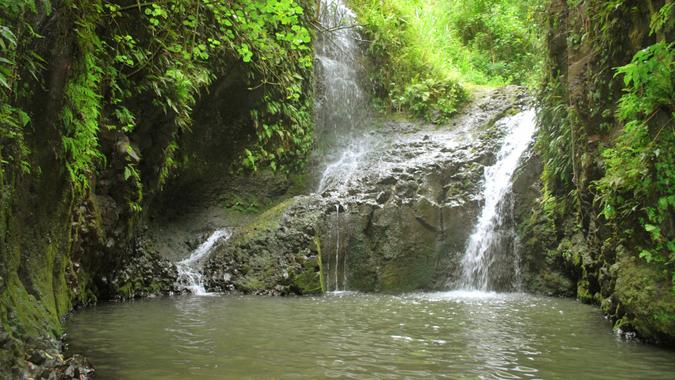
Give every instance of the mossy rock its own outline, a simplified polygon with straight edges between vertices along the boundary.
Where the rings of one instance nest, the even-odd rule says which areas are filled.
[[[251,222],[241,228],[239,233],[242,236],[237,239],[245,240],[254,238],[258,234],[273,230],[279,227],[283,213],[294,203],[294,199],[290,198],[282,202],[267,210],[258,216]]]
[[[620,305],[616,310],[605,310],[619,317],[616,323],[617,327],[636,331],[641,337],[675,343],[675,295],[672,290],[672,282],[655,266],[637,262],[637,258],[625,257],[616,264],[616,284],[613,296]]]
[[[318,255],[317,257],[306,260],[303,266],[303,271],[300,273],[295,275],[291,278],[292,286],[301,294],[318,294],[322,293],[322,286],[321,281],[322,277],[319,262],[320,260]]]
[[[307,208],[304,201],[311,203],[311,198],[300,197],[286,200],[256,217],[248,224],[235,231],[230,239],[225,244],[216,247],[206,263],[204,270],[206,287],[210,290],[227,292],[232,291],[255,294],[285,295],[290,294],[313,294],[322,292],[319,257],[320,248],[313,234],[314,227],[318,214]]]

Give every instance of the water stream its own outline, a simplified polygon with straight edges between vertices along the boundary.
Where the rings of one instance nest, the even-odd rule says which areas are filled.
[[[176,263],[178,275],[177,283],[179,288],[187,290],[191,293],[197,295],[203,295],[208,294],[203,283],[203,277],[201,271],[201,265],[216,243],[223,239],[226,240],[232,235],[232,230],[224,228],[214,231],[208,238],[193,251],[189,257]]]
[[[320,21],[323,28],[315,42],[316,52],[317,89],[316,112],[316,140],[319,145],[315,153],[320,156],[317,166],[322,169],[316,193],[332,192],[337,195],[344,193],[348,188],[350,179],[364,157],[370,150],[371,145],[365,132],[369,121],[368,106],[369,100],[361,86],[360,60],[361,54],[358,44],[358,34],[354,27],[356,23],[355,14],[340,0],[321,0],[320,5]]]
[[[462,271],[459,288],[464,289],[489,290],[490,286],[490,270],[498,255],[513,254],[504,250],[501,244],[503,238],[513,240],[515,234],[508,230],[513,226],[505,226],[503,222],[505,213],[512,211],[505,201],[512,188],[512,178],[521,158],[532,142],[535,130],[536,120],[535,111],[532,109],[504,119],[498,122],[507,132],[504,142],[497,155],[495,164],[486,168],[484,175],[483,195],[485,202],[477,222],[469,239],[461,264]],[[514,268],[513,280],[517,280],[517,269]],[[515,255],[512,261],[516,261]]]

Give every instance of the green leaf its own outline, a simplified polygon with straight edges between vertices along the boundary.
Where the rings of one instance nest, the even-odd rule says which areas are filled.
[[[1,85],[9,90],[11,90],[11,86],[9,84],[6,80],[6,77],[2,74],[0,72],[0,85]]]
[[[645,224],[645,226],[644,227],[647,232],[652,232],[661,230],[659,228],[659,227],[649,224]]]
[[[651,252],[647,250],[642,250],[639,255],[639,257],[650,263],[653,261],[653,257]]]

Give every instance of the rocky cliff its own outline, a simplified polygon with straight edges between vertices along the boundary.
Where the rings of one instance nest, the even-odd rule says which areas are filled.
[[[447,289],[454,281],[466,241],[482,202],[480,187],[484,167],[492,164],[503,133],[497,122],[500,118],[530,106],[528,98],[521,89],[507,88],[483,94],[447,125],[437,126],[406,122],[383,121],[364,136],[375,142],[354,161],[345,163],[347,170],[341,170],[339,163],[326,171],[318,193],[289,200],[235,232],[232,238],[213,252],[205,268],[207,287],[213,290],[281,294],[303,294],[321,291],[348,290],[391,292]],[[513,273],[513,259],[510,255],[510,264],[503,266],[504,273]],[[496,282],[495,287],[507,290],[509,281]],[[537,178],[530,173],[529,179]]]

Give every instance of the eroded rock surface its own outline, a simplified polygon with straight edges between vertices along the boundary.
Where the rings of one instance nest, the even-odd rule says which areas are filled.
[[[364,135],[357,152],[347,152],[350,158],[329,166],[316,194],[294,198],[265,213],[250,224],[238,230],[228,242],[216,248],[205,268],[206,286],[212,290],[280,294],[341,290],[381,291],[390,292],[443,289],[455,280],[463,248],[482,204],[481,183],[484,166],[492,164],[504,133],[495,122],[505,116],[527,108],[529,100],[521,89],[511,87],[483,94],[460,115],[445,126],[422,125],[409,122],[391,121],[382,122]]]

